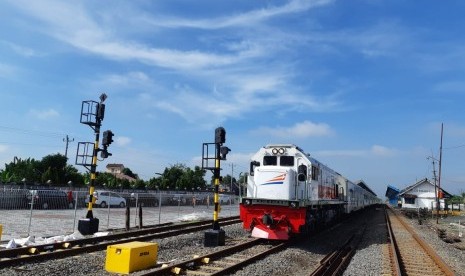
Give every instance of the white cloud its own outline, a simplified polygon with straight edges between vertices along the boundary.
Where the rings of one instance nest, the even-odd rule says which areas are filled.
[[[171,69],[185,82],[189,82],[188,78],[195,78],[197,82],[222,87],[223,91],[212,97],[206,93],[203,87],[172,93],[167,98],[159,97],[151,106],[177,114],[190,122],[206,122],[205,118],[217,118],[213,124],[220,123],[230,117],[239,117],[245,113],[272,109],[279,104],[282,115],[290,110],[323,111],[333,110],[339,104],[330,97],[312,97],[309,92],[290,86],[293,69],[288,67],[286,62],[277,62],[273,58],[274,66],[268,66],[265,74],[259,74],[269,61],[265,59],[273,54],[273,48],[290,43],[280,35],[270,36],[268,31],[258,30],[252,34],[238,33],[239,38],[219,42],[225,49],[215,48],[215,52],[205,51],[194,48],[171,49],[132,41],[122,37],[121,32],[116,32],[118,26],[110,25],[112,21],[105,21],[100,14],[96,15],[82,5],[73,5],[58,1],[52,1],[47,5],[33,3],[25,5],[19,1],[14,3],[23,11],[39,19],[43,23],[36,26],[43,32],[78,49],[100,55],[106,58],[121,61],[137,61],[144,64]],[[239,14],[230,15],[224,18],[209,19],[204,22],[195,20],[190,23],[181,23],[178,27],[197,26],[248,26],[275,17],[304,11],[333,2],[328,0],[312,1],[294,0],[280,6],[269,6]],[[149,85],[160,82],[152,81],[150,76],[140,72],[131,72],[125,75],[114,74],[105,76],[101,81],[117,86],[140,87],[142,82]],[[165,91],[171,91],[172,87],[165,87]],[[111,11],[103,17],[111,17]],[[163,22],[163,18],[157,18],[157,22]],[[282,93],[282,91],[292,91],[292,93]],[[175,22],[183,22],[177,18]],[[151,91],[162,90],[157,88]]]
[[[365,156],[367,153],[367,151],[361,150],[324,150],[320,151],[315,151],[314,155],[316,156],[329,157],[358,157]]]
[[[9,77],[16,73],[16,68],[10,65],[6,64],[0,63],[0,77]]]
[[[248,59],[268,54],[270,46],[277,44],[266,41],[265,45],[251,42],[246,43],[247,47],[229,48],[229,53],[221,54],[201,51],[196,49],[185,49],[181,50],[159,47],[154,47],[117,37],[118,33],[114,31],[118,26],[107,26],[108,22],[104,20],[100,14],[94,15],[81,5],[70,4],[59,1],[49,1],[49,5],[42,3],[16,1],[12,2],[20,9],[39,19],[43,24],[39,24],[35,27],[49,35],[82,50],[101,55],[111,59],[124,60],[135,60],[152,65],[180,70],[204,68],[216,68],[220,66],[235,64]],[[179,18],[172,20],[167,20],[159,16],[150,20],[158,24],[173,28],[173,26],[186,27],[211,28],[238,26],[243,26],[249,29],[252,25],[273,17],[294,13],[299,13],[314,7],[326,5],[333,0],[317,0],[311,1],[295,0],[281,6],[271,6],[227,17],[201,21],[192,21]],[[259,35],[258,37],[270,37],[266,31],[266,35]],[[104,16],[112,17],[110,12]],[[137,16],[141,16],[142,11]],[[252,36],[257,37],[257,33]]]
[[[30,116],[31,114],[32,116],[42,120],[46,120],[52,118],[59,117],[60,115],[57,111],[51,108],[46,110],[41,110],[31,109],[29,112]]]
[[[131,143],[131,139],[129,137],[121,136],[115,136],[115,142],[118,146],[122,146],[122,147],[127,145]]]
[[[9,47],[16,53],[22,56],[26,57],[41,56],[38,52],[33,49],[23,46],[13,43],[6,41],[0,41],[1,42]]]
[[[10,148],[6,145],[4,145],[0,144],[0,153],[3,153],[5,152]]]
[[[145,89],[149,90],[153,83],[149,76],[146,73],[138,71],[134,71],[123,74],[110,74],[104,75],[97,79],[93,84],[96,89],[100,89],[101,87],[105,87],[113,93],[120,91],[124,93],[129,93],[126,91],[130,90],[132,91],[136,89]]]
[[[329,125],[324,123],[314,123],[309,121],[305,121],[300,123],[296,123],[294,126],[288,127],[280,127],[274,128],[266,127],[262,127],[252,132],[259,133],[262,135],[268,135],[281,138],[299,138],[316,137],[329,136],[333,134],[333,131]]]
[[[317,151],[314,156],[337,157],[371,157],[375,156],[380,157],[390,157],[395,156],[401,153],[399,150],[386,147],[378,145],[373,145],[371,148],[363,150],[339,150]]]
[[[398,152],[399,151],[395,149],[391,149],[383,146],[377,145],[373,145],[371,148],[370,153],[377,156],[387,156],[385,157],[395,156]]]
[[[249,28],[253,25],[266,20],[284,15],[303,12],[313,8],[326,5],[332,3],[334,0],[315,0],[311,1],[305,0],[293,0],[282,6],[268,6],[268,7],[230,16],[201,20],[191,20],[180,18],[165,18],[149,19],[148,21],[151,25],[172,28],[178,28],[183,27],[205,29],[216,29],[234,27],[240,26]]]

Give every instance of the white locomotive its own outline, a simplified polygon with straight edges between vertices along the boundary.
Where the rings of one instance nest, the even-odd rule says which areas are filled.
[[[252,157],[247,186],[247,197],[243,197],[240,207],[240,215],[244,228],[252,231],[252,236],[261,238],[274,239],[288,239],[290,234],[309,233],[316,229],[323,227],[341,215],[356,211],[379,202],[379,200],[363,181],[355,184],[333,170],[319,162],[294,144],[272,144],[262,148]]]

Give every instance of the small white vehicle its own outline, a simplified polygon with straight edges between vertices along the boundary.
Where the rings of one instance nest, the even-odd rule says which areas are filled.
[[[105,208],[109,206],[117,206],[123,208],[126,206],[126,199],[117,193],[109,191],[105,191],[97,190],[94,193],[94,197],[96,198],[95,205],[101,207],[101,208]]]

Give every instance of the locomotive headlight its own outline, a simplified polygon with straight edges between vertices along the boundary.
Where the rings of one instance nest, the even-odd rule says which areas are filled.
[[[278,153],[278,149],[277,148],[273,148],[272,151],[273,155],[277,155]]]
[[[280,153],[278,154],[284,154],[285,152],[284,148],[279,148],[278,152]]]
[[[248,199],[247,200],[246,199],[244,203],[246,204],[244,205],[251,205],[251,201]]]
[[[298,206],[298,202],[290,202],[290,207],[293,208],[297,208]]]

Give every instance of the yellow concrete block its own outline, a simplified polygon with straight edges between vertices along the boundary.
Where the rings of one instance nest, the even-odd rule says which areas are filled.
[[[105,266],[106,271],[114,273],[126,274],[151,267],[156,265],[158,252],[158,243],[142,242],[129,242],[127,243],[117,244],[108,246],[107,250]]]

